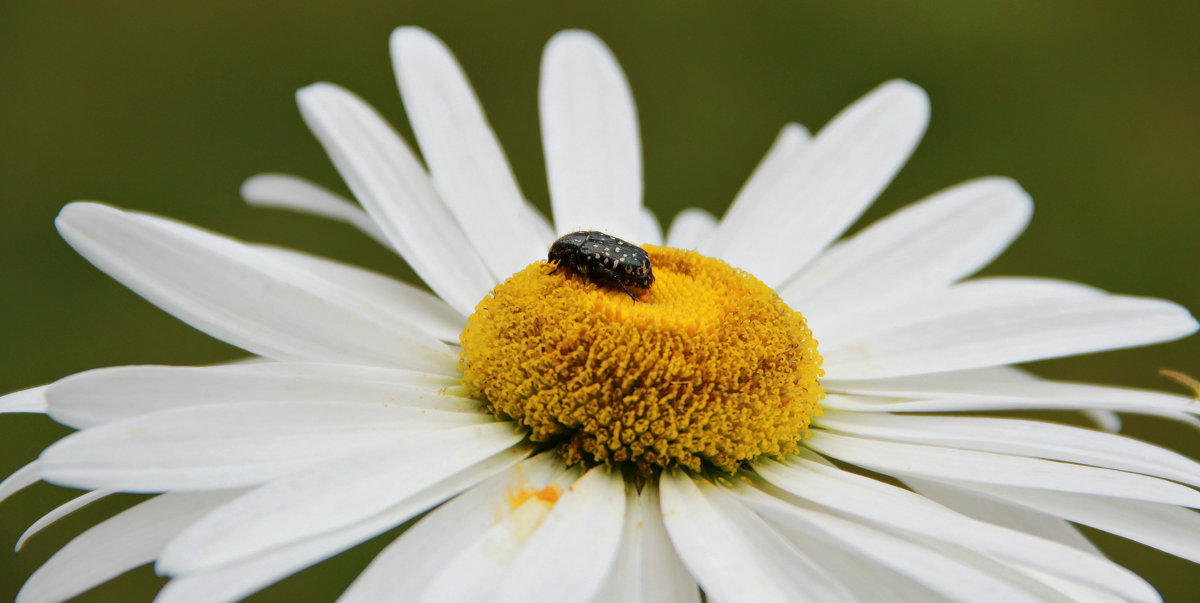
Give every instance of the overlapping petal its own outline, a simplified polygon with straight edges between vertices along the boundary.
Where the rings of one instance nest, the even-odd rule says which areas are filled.
[[[440,40],[420,28],[404,27],[393,32],[391,46],[396,76],[409,118],[436,188],[447,208],[461,226],[470,247],[476,250],[498,283],[544,255],[550,242],[539,238],[539,232],[525,217],[525,202],[498,141],[488,124],[479,101],[454,57]]]
[[[292,175],[268,173],[257,175],[246,180],[241,187],[241,195],[248,204],[263,207],[272,207],[316,215],[350,224],[386,247],[393,248],[386,235],[365,211],[338,195],[312,182]]]
[[[82,430],[60,440],[42,453],[39,462],[43,479],[74,487],[115,489],[130,492],[154,492],[239,487],[272,481],[316,463],[394,442],[417,433],[479,424],[489,420],[488,415],[371,403],[355,404],[299,401],[249,402],[184,407],[143,415]]]
[[[56,222],[62,236],[88,260],[148,300],[202,331],[259,355],[285,360],[339,361],[445,372],[453,372],[457,357],[443,344],[411,323],[411,316],[374,307],[353,291],[236,241],[162,218],[122,211],[98,204],[76,202],[63,209]]]
[[[1000,254],[1026,227],[1032,212],[1032,203],[1027,194],[1015,183],[1008,179],[990,178],[964,183],[902,209],[827,250],[779,289],[780,296],[793,308],[801,308],[811,327],[820,333],[829,316],[852,316],[866,309],[890,306],[922,292],[938,289],[974,273]]]
[[[769,286],[779,286],[815,257],[859,216],[891,180],[914,149],[928,122],[929,102],[922,89],[903,81],[892,81],[879,87],[838,115],[801,150],[784,153],[782,173],[771,181],[764,178],[763,189],[752,196],[740,194],[723,218],[712,240],[702,251],[752,273]]]
[[[498,279],[492,275],[461,226],[434,189],[429,176],[405,143],[383,118],[356,96],[334,85],[321,83],[308,86],[297,93],[297,101],[303,116],[350,188],[390,241],[426,284],[453,308],[466,315]]]
[[[74,539],[56,553],[31,576],[19,593],[17,601],[24,603],[43,601],[62,601],[82,593],[133,568],[153,561],[167,541],[195,519],[239,494],[236,490],[214,491],[165,494],[146,501],[96,525]]]
[[[417,433],[319,464],[295,474],[284,476],[256,489],[196,522],[174,539],[159,557],[158,567],[169,574],[184,574],[227,565],[292,543],[350,526],[419,494],[441,480],[516,445],[523,437],[508,423],[492,423]]]
[[[385,549],[359,577],[342,598],[343,602],[400,599],[418,601],[472,600],[523,601],[545,598],[549,600],[587,600],[599,589],[617,551],[622,530],[625,495],[623,480],[598,468],[580,476],[578,471],[565,469],[552,455],[541,455],[461,495],[432,512]]]
[[[306,567],[341,552],[397,526],[426,510],[510,468],[524,458],[528,451],[514,451],[499,454],[451,475],[394,505],[385,511],[354,524],[277,548],[239,563],[173,577],[155,600],[165,603],[188,603],[198,600],[230,601],[239,599]]]
[[[664,523],[682,561],[709,597],[722,601],[743,601],[782,602],[799,600],[852,601],[854,596],[838,581],[833,579],[807,555],[796,548],[741,503],[703,480],[694,481],[692,477],[681,472],[663,473],[660,482]]]
[[[1045,279],[1003,278],[996,277],[969,281],[941,291],[871,313],[825,322],[821,336],[825,372],[832,379],[871,379],[994,366],[1157,343],[1191,335],[1198,325],[1186,309],[1165,300],[1105,294],[1089,287]]]

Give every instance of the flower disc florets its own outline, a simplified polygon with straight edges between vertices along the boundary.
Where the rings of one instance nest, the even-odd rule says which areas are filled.
[[[496,415],[528,427],[532,441],[556,445],[568,463],[630,463],[641,476],[663,467],[682,466],[698,471],[705,463],[728,472],[761,455],[776,456],[796,452],[813,416],[820,416],[820,355],[804,319],[758,279],[719,260],[676,249],[646,246],[657,278],[653,287],[636,302],[620,290],[593,282],[545,262],[534,263],[498,286],[478,305],[461,336],[463,350],[459,365],[466,387]]]

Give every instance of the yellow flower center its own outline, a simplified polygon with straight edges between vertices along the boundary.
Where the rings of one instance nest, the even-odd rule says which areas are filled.
[[[496,415],[528,427],[532,441],[556,446],[568,464],[627,463],[642,477],[660,468],[683,466],[698,471],[706,464],[728,472],[761,455],[777,456],[798,452],[800,439],[807,436],[810,417],[821,415],[820,356],[806,321],[758,279],[723,262],[688,251],[646,245],[656,280],[648,292],[636,302],[618,287],[593,281],[545,262],[534,263],[495,288],[476,308],[461,336],[462,352],[459,365],[465,387]]]

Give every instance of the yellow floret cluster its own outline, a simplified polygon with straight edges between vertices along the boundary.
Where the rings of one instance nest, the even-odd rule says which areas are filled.
[[[758,279],[723,262],[688,251],[646,245],[657,282],[637,302],[622,291],[544,262],[534,263],[495,288],[476,308],[461,336],[460,368],[466,388],[496,415],[528,427],[532,441],[556,446],[568,464],[630,464],[643,477],[660,468],[683,466],[698,472],[705,464],[730,472],[759,455],[779,456],[797,452],[812,417],[821,415],[820,356],[806,321]]]

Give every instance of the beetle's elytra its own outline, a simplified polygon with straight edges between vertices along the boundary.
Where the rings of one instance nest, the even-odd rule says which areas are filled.
[[[557,262],[556,269],[564,264],[590,280],[616,284],[636,302],[637,298],[628,288],[649,289],[654,281],[650,259],[646,251],[638,246],[618,238],[596,231],[578,231],[563,236],[554,242],[548,253],[548,261]]]

